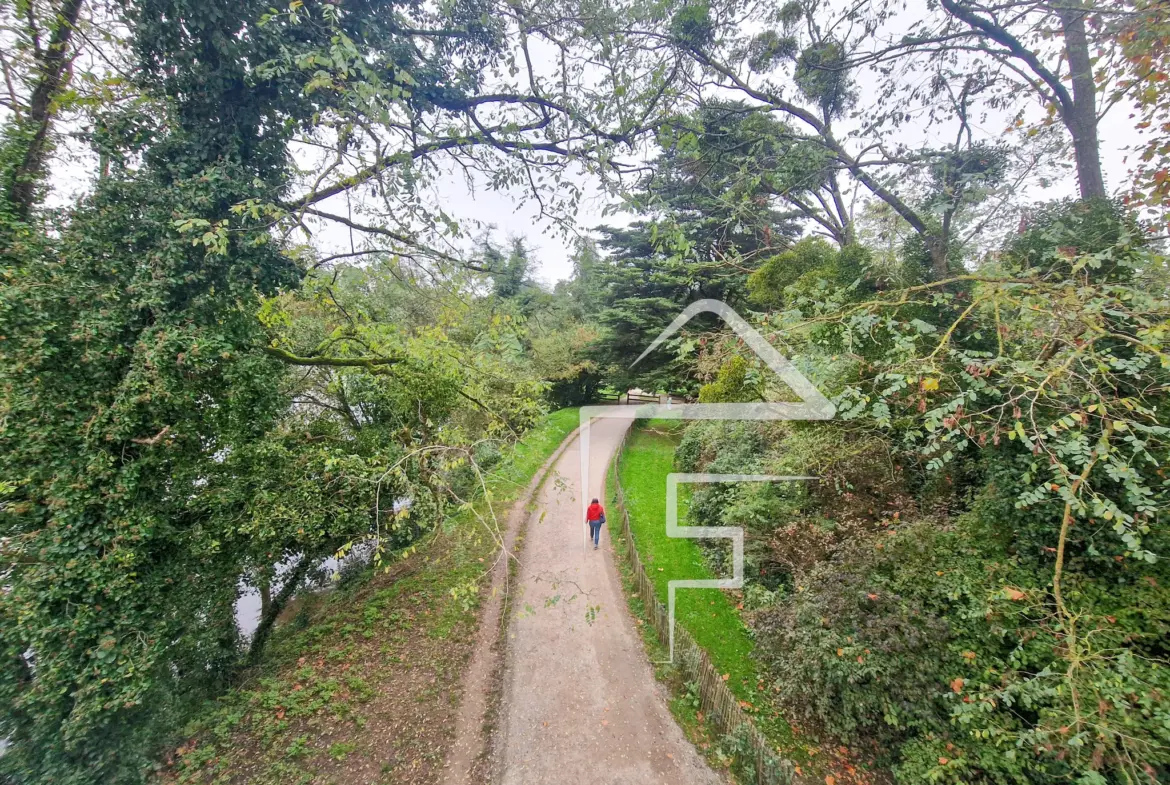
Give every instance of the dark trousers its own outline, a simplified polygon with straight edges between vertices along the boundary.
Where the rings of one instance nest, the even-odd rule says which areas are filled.
[[[595,546],[599,544],[599,536],[602,524],[600,520],[588,520],[590,536]]]

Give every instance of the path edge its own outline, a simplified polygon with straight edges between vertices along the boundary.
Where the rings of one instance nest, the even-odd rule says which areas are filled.
[[[479,617],[473,654],[461,681],[461,701],[453,739],[441,779],[441,785],[477,785],[487,780],[484,769],[492,770],[491,759],[495,751],[494,716],[497,712],[506,661],[506,632],[508,627],[504,604],[510,595],[507,590],[514,559],[504,558],[495,565]],[[581,429],[578,425],[561,443],[533,475],[524,492],[510,504],[503,534],[504,548],[512,554],[529,515],[532,500],[541,489],[560,457],[578,439]]]

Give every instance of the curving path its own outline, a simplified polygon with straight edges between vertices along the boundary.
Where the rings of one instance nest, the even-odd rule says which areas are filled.
[[[507,785],[703,785],[723,782],[703,761],[671,717],[664,689],[656,682],[623,596],[610,545],[610,525],[603,526],[601,551],[583,548],[579,440],[574,440],[558,459],[528,521],[511,621],[507,631],[508,649],[494,756],[494,779]],[[588,497],[602,497],[606,467],[630,422],[598,419],[591,425]]]

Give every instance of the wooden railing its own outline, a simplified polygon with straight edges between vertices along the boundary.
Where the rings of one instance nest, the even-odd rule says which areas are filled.
[[[702,711],[711,725],[726,736],[739,737],[741,743],[735,745],[740,758],[741,774],[754,775],[756,785],[792,785],[795,772],[793,764],[777,756],[765,738],[755,726],[706,653],[685,628],[676,624],[675,631],[674,661],[690,684],[695,686]],[[620,469],[631,428],[626,431],[610,470],[615,472],[616,503],[621,517],[621,525],[627,559],[634,577],[636,591],[643,601],[646,614],[661,644],[668,647],[670,630],[667,608],[659,598],[638,553],[620,480]]]
[[[662,395],[650,393],[635,393],[631,392],[617,393],[599,393],[595,395],[596,402],[602,404],[642,404],[665,403],[669,398],[680,403],[684,401],[684,396],[667,394]]]

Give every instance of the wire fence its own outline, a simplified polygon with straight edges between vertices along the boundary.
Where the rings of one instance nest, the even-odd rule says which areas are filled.
[[[794,780],[794,767],[792,763],[777,756],[766,739],[755,726],[704,650],[684,627],[675,625],[674,661],[698,696],[699,706],[709,724],[723,735],[726,747],[736,760],[739,775],[758,785],[791,785]],[[634,576],[636,592],[643,601],[646,613],[662,645],[669,646],[670,622],[666,606],[659,598],[638,553],[620,480],[620,470],[628,437],[635,429],[629,428],[618,448],[614,467],[615,485],[627,560]]]

